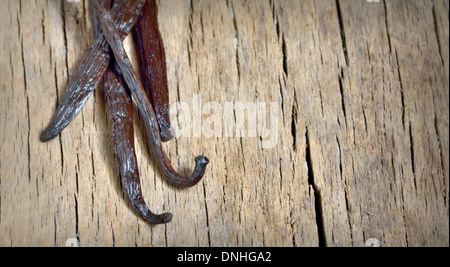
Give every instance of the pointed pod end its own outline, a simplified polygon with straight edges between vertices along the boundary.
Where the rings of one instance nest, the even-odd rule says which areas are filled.
[[[204,156],[199,156],[195,158],[196,165],[193,174],[186,180],[189,180],[189,182],[187,182],[185,187],[189,187],[193,186],[199,182],[203,177],[205,173],[206,169],[206,168],[209,163],[210,162],[208,158]]]
[[[52,132],[47,129],[45,129],[45,130],[41,132],[40,137],[41,142],[47,142],[53,139],[58,135],[56,133],[56,135],[52,133]]]
[[[210,162],[208,158],[204,156],[199,156],[195,158],[196,165],[199,166],[206,167],[206,165]]]
[[[168,223],[172,220],[173,216],[172,213],[164,213],[162,217],[162,223]]]
[[[173,217],[172,213],[165,213],[157,215],[152,213],[145,205],[145,209],[147,209],[146,213],[144,214],[138,210],[138,211],[145,220],[146,221],[150,224],[152,225],[163,224],[169,223],[172,219]]]
[[[173,128],[169,125],[169,127],[165,128],[164,128],[160,126],[161,129],[160,133],[161,139],[164,143],[165,142],[172,140],[174,137],[174,132]]]

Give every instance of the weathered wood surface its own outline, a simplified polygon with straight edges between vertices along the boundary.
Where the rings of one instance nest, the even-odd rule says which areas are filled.
[[[0,246],[63,246],[73,237],[83,246],[361,246],[370,238],[377,238],[383,246],[449,246],[449,240],[449,0],[386,0],[378,3],[359,0],[250,0],[180,0],[160,1],[159,19],[166,50],[171,102],[186,102],[192,110],[196,94],[200,95],[202,103],[213,101],[225,110],[224,103],[279,103],[275,148],[261,149],[263,138],[253,137],[247,132],[197,137],[192,129],[198,126],[191,121],[191,137],[180,137],[165,145],[176,169],[192,168],[194,156],[206,154],[211,160],[204,182],[188,190],[176,189],[165,182],[149,157],[140,130],[135,134],[145,198],[154,212],[172,211],[175,219],[167,225],[149,226],[134,213],[124,197],[112,148],[111,128],[100,89],[91,97],[77,118],[57,139],[45,144],[38,141],[39,133],[48,123],[83,55],[92,42],[89,1],[77,3],[57,0],[18,1],[0,0],[1,91],[0,112]],[[232,116],[224,116],[224,121],[242,118],[236,113]],[[252,125],[253,120],[245,118],[245,125]],[[203,122],[212,114],[207,109]]]

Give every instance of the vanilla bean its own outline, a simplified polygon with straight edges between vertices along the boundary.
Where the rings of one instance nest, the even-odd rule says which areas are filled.
[[[110,58],[109,55],[109,46],[102,34],[94,42],[85,56],[73,79],[69,84],[59,105],[48,127],[41,133],[40,137],[41,141],[46,142],[56,137],[61,131],[67,127],[74,118],[78,115],[85,103],[97,86],[108,66]],[[119,0],[115,2],[112,11],[112,15],[114,19],[114,23],[119,31],[119,36],[122,41],[132,29],[138,18],[141,10],[146,0]]]
[[[90,1],[100,14],[100,20],[103,34],[107,40],[113,52],[122,76],[130,89],[131,93],[137,104],[139,112],[143,119],[145,129],[151,148],[151,152],[155,155],[163,173],[171,183],[179,187],[190,187],[198,183],[203,177],[206,167],[209,161],[205,156],[199,156],[195,158],[196,165],[193,173],[188,177],[183,177],[174,170],[163,148],[161,139],[158,128],[156,116],[152,107],[140,82],[137,78],[137,75],[132,67],[131,63],[123,46],[122,41],[114,26],[110,13],[96,0]]]

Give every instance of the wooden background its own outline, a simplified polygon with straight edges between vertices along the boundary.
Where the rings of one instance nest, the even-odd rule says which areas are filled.
[[[148,155],[139,126],[136,135],[144,197],[154,212],[171,211],[175,216],[168,225],[149,226],[133,212],[124,196],[113,151],[110,122],[107,116],[101,90],[96,90],[74,122],[56,139],[48,143],[39,143],[39,134],[48,123],[82,57],[92,42],[89,1],[73,2],[57,0],[0,0],[0,91],[0,246],[64,246],[74,240],[81,246],[364,246],[368,239],[377,238],[382,246],[449,246],[449,0],[386,0],[379,2],[360,0],[182,0],[159,1],[159,21],[166,49],[171,102],[185,102],[192,107],[194,94],[200,94],[202,102],[279,103],[277,144],[274,148],[261,149],[262,138],[248,136],[180,137],[165,145],[176,169],[190,171],[195,155],[204,154],[211,160],[205,179],[193,189],[180,190],[166,183]]]

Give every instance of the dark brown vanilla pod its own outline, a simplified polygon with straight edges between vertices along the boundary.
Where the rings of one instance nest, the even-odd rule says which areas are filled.
[[[162,141],[170,141],[173,137],[173,130],[170,123],[169,104],[169,93],[166,72],[166,63],[165,52],[163,42],[158,25],[158,8],[155,0],[147,0],[143,8],[140,16],[133,30],[136,42],[136,51],[139,59],[140,73],[141,81],[153,107],[158,123]]]
[[[101,34],[100,38],[96,38],[93,44],[85,56],[73,79],[69,84],[59,105],[48,127],[41,133],[40,137],[41,141],[46,142],[56,137],[79,113],[85,103],[97,86],[108,66],[110,58],[109,55],[109,48],[107,42]],[[138,18],[141,10],[146,0],[117,0],[114,4],[112,12],[114,23],[119,31],[119,35],[122,41],[128,35]]]
[[[205,156],[200,156],[195,159],[196,165],[193,173],[188,177],[183,177],[174,170],[163,148],[158,126],[157,119],[151,104],[133,68],[125,50],[123,47],[121,38],[115,29],[110,13],[102,6],[98,2],[98,0],[91,0],[91,2],[100,15],[100,21],[102,28],[102,32],[108,42],[115,57],[117,66],[120,68],[121,75],[128,86],[139,109],[139,113],[143,119],[145,131],[148,138],[152,153],[155,157],[161,168],[163,173],[171,183],[179,187],[189,187],[198,183],[203,177],[209,160]]]
[[[133,106],[130,93],[123,81],[114,71],[115,60],[112,58],[106,72],[103,77],[103,92],[109,116],[112,122],[114,152],[119,164],[119,169],[122,185],[128,199],[136,211],[150,224],[158,224],[171,222],[172,214],[166,213],[158,215],[151,212],[144,200],[142,192],[139,170],[135,150],[134,134],[133,115]],[[101,27],[99,23],[98,13],[94,10],[92,16],[94,35],[95,38],[101,38]],[[103,6],[111,7],[112,0],[103,0]]]
[[[101,43],[97,42],[91,48],[85,56],[74,78],[68,87],[48,127],[41,133],[40,138],[42,142],[47,142],[54,138],[73,121],[80,111],[97,86],[102,77],[110,59],[108,53],[97,53],[101,48]]]
[[[135,210],[150,224],[156,224],[167,223],[171,221],[172,217],[172,213],[166,213],[159,215],[152,213],[149,209],[143,198],[141,187],[139,171],[135,151],[133,121],[133,106],[130,93],[118,75],[112,70],[109,67],[104,76],[104,93],[108,109],[109,115],[113,123],[113,133],[114,149],[116,157],[119,163],[119,168],[122,184],[128,198]]]

